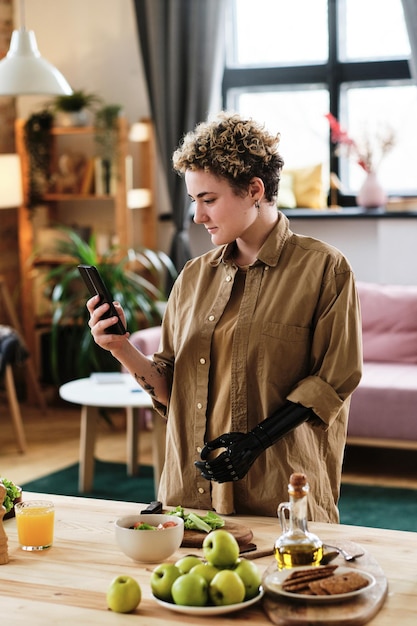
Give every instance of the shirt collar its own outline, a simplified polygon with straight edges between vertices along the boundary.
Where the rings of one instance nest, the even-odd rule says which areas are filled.
[[[277,222],[259,251],[257,259],[268,266],[276,266],[285,243],[288,239],[290,233],[289,226],[289,220],[283,213],[279,211],[279,217]],[[221,246],[215,250],[212,258],[209,263],[215,267],[221,263],[230,264],[234,246],[234,242]]]

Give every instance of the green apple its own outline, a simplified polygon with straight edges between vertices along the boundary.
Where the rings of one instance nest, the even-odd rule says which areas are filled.
[[[248,600],[258,595],[261,582],[261,574],[256,564],[252,561],[242,558],[238,562],[236,567],[233,571],[237,573],[244,583],[246,592],[245,596],[245,600]]]
[[[162,563],[155,568],[151,574],[150,583],[151,589],[154,596],[166,602],[172,602],[171,588],[173,583],[181,574],[180,570],[172,563]]]
[[[246,593],[245,586],[241,578],[234,570],[225,569],[218,572],[212,580],[209,586],[209,597],[214,605],[229,605],[243,602]]]
[[[108,588],[106,596],[108,608],[114,612],[123,613],[127,613],[132,611],[139,605],[142,596],[140,587],[137,581],[128,575],[120,575],[113,580]]]
[[[194,555],[186,555],[178,560],[175,564],[179,570],[181,574],[185,574],[189,572],[193,567],[202,563],[202,559]]]
[[[202,563],[202,562],[194,566],[190,571],[190,573],[198,574],[205,578],[209,584],[214,577],[220,570],[212,564],[208,563]]]
[[[205,606],[208,601],[208,583],[202,576],[189,572],[180,576],[174,581],[171,591],[173,599],[176,605],[195,606]]]
[[[203,551],[206,561],[220,569],[224,568],[233,567],[238,559],[239,555],[239,546],[237,541],[233,535],[224,529],[217,529],[212,531],[204,538],[203,545]]]

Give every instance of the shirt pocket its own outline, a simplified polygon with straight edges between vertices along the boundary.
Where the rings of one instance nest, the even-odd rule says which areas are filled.
[[[311,328],[268,322],[263,325],[260,340],[258,357],[258,375],[269,383],[279,388],[280,392],[287,393],[295,384],[309,373],[309,369],[311,345]]]

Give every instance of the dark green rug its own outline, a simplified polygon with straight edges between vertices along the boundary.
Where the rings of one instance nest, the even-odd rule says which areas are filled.
[[[140,466],[139,475],[135,477],[128,477],[125,464],[96,460],[95,467],[93,489],[90,493],[80,494],[78,490],[78,463],[44,477],[22,485],[23,490],[74,496],[81,496],[122,501],[147,503],[155,499],[153,476],[153,468],[149,466]],[[341,523],[345,524],[417,532],[417,490],[388,488],[376,486],[365,486],[353,484],[342,484],[339,506]]]
[[[102,499],[110,499],[122,501],[148,503],[155,499],[153,472],[153,467],[141,465],[137,476],[127,476],[126,464],[106,462],[96,459],[95,466],[93,488],[91,492],[78,493],[78,483],[79,467],[78,463],[43,477],[21,485],[23,490],[62,495],[90,497]]]
[[[402,488],[397,488],[351,484],[342,484],[341,495],[339,503],[340,519],[343,524],[355,525],[417,532],[417,490]]]

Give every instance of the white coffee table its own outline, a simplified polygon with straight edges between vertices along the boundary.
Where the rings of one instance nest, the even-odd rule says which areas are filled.
[[[99,408],[111,408],[120,407],[126,409],[127,425],[126,441],[127,471],[129,475],[136,475],[138,471],[138,447],[139,435],[138,420],[133,408],[152,408],[151,396],[137,385],[130,374],[120,373],[103,374],[92,374],[90,378],[79,379],[66,383],[59,388],[60,397],[69,402],[82,405],[81,414],[79,463],[79,491],[83,493],[91,491],[93,483],[94,469],[94,456],[96,433],[96,427]],[[152,437],[154,476],[156,493],[165,455],[165,421],[159,414],[154,411]]]

